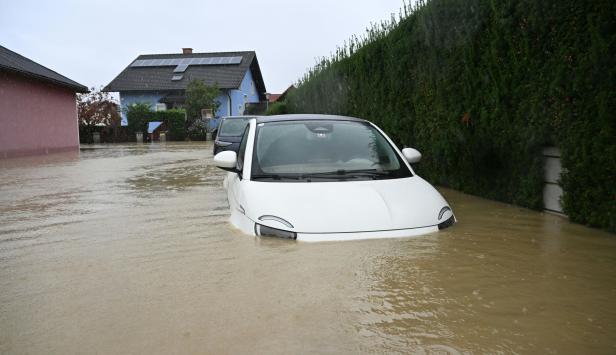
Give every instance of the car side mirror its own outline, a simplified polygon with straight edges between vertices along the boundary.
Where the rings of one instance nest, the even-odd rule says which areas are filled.
[[[420,152],[417,150],[413,148],[403,148],[402,152],[404,156],[409,163],[416,163],[420,161],[422,156]]]
[[[237,172],[237,153],[234,151],[227,150],[229,151],[224,151],[219,153],[215,155],[214,160],[214,164],[219,168],[228,171],[233,172]]]

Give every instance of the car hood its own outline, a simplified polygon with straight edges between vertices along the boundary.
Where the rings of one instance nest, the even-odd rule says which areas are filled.
[[[409,178],[346,182],[270,182],[246,181],[246,188],[241,203],[248,218],[258,223],[271,227],[305,233],[335,233],[358,232],[416,228],[436,225],[450,217],[452,212],[445,213],[439,220],[439,213],[443,207],[449,206],[439,192],[417,175]],[[272,218],[259,218],[265,216],[275,216],[289,222],[293,229]]]

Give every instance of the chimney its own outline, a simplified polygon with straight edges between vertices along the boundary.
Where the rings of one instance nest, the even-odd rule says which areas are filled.
[[[192,54],[193,50],[192,48],[182,48],[183,54]]]

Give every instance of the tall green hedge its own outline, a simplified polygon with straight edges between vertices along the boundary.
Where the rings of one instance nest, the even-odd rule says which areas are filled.
[[[403,9],[399,17],[368,29],[364,37],[352,39],[329,58],[325,58],[299,81],[298,88],[288,95],[287,106],[291,113],[328,113],[349,115],[369,119],[384,128],[399,144],[418,148],[425,155],[419,168],[421,174],[433,182],[474,194],[535,209],[542,209],[543,170],[541,147],[554,145],[562,149],[564,172],[562,180],[564,210],[574,221],[616,232],[616,2],[607,0],[498,0],[433,0]]]
[[[169,139],[175,141],[184,141],[186,137],[186,130],[185,126],[186,122],[186,114],[185,110],[177,109],[170,109],[172,110],[160,111],[155,112],[155,115],[153,121],[161,121],[166,123],[169,135]]]
[[[164,111],[152,111],[149,104],[145,103],[137,103],[128,107],[126,113],[127,117],[129,134],[134,135],[135,132],[142,132],[146,133],[149,122],[157,121],[164,122],[167,127],[169,135],[169,140],[178,141],[183,141],[186,137],[186,130],[185,126],[186,120],[186,115],[185,110],[177,109],[172,109]]]

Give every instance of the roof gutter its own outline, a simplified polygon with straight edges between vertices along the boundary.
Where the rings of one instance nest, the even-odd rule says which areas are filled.
[[[233,108],[232,103],[232,99],[230,94],[230,90],[226,90],[226,93],[228,97],[228,103],[229,107],[228,114],[230,116],[232,116],[232,110]]]

